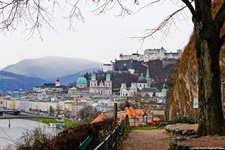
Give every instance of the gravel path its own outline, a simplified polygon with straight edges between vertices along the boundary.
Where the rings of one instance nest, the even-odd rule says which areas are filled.
[[[171,136],[172,135],[167,134],[165,130],[166,129],[158,129],[156,130],[134,130],[129,133],[127,138],[126,139],[122,144],[122,147],[119,148],[119,150],[168,150],[169,148],[169,143]]]

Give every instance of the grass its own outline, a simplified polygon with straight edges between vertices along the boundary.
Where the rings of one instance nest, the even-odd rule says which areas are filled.
[[[68,119],[64,119],[62,123],[63,123],[68,127],[75,127],[80,125],[81,123],[76,121],[72,121]],[[49,123],[57,123],[57,120],[54,118],[35,118],[35,120],[40,122],[48,124]]]
[[[56,123],[57,122],[55,118],[35,118],[35,120],[43,123]]]

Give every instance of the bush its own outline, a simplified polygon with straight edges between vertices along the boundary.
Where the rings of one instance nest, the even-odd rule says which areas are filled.
[[[109,132],[113,130],[113,119],[107,119],[105,120],[97,123],[80,125],[76,127],[71,127],[64,130],[55,137],[53,138],[34,138],[38,136],[34,135],[33,136],[33,137],[29,135],[29,139],[34,139],[37,141],[33,142],[21,142],[21,144],[18,149],[25,150],[34,150],[38,149],[47,150],[51,150],[72,149],[79,149],[80,143],[82,143],[88,136],[92,137],[92,149],[93,149],[98,146]],[[26,135],[25,138],[23,138],[27,141]],[[27,140],[30,141],[34,141],[32,140]],[[28,144],[23,144],[26,143]]]
[[[184,123],[195,124],[195,122],[194,118],[188,117],[180,117],[178,118],[174,119],[176,120],[170,121],[168,122],[170,123]]]

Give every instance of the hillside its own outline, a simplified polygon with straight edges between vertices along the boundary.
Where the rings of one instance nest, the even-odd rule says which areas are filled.
[[[38,78],[31,77],[27,77],[22,75],[18,75],[13,73],[2,71],[0,71],[0,92],[3,92],[12,91],[16,89],[20,89],[27,90],[31,89],[35,86],[40,85],[45,82],[46,82],[45,80]]]
[[[79,72],[83,70],[90,70],[98,68],[102,68],[103,63],[84,59],[76,58],[56,57],[52,57],[48,56],[50,57],[46,57],[34,59],[26,59],[21,61],[17,63],[6,67],[1,70],[21,75],[25,75],[25,76],[41,78],[47,80],[58,77],[60,77],[72,74]]]
[[[148,65],[150,77],[153,78],[153,79],[155,82],[153,86],[159,88],[157,89],[161,89],[166,80],[168,72],[177,68],[177,60],[173,59],[169,60],[164,60],[162,61],[158,59],[156,60],[152,60],[146,63],[142,62],[143,61],[129,60],[117,60],[115,63],[115,71],[121,72],[126,71],[127,71],[131,68],[135,70],[135,72],[139,77],[142,72],[145,76],[146,75],[147,67]]]

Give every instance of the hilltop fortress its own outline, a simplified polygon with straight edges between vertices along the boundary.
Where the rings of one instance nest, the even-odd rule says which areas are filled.
[[[180,58],[182,54],[182,50],[177,50],[177,52],[173,52],[167,53],[165,49],[162,47],[159,49],[148,49],[144,50],[144,54],[134,53],[129,55],[125,55],[121,53],[118,60],[116,58],[114,63],[112,60],[110,64],[103,64],[103,72],[112,71],[126,71],[131,70],[136,68],[137,65],[134,65],[141,62],[146,63],[150,62],[151,61],[158,60],[162,61],[162,68],[170,64],[174,64],[176,61],[176,60]]]
[[[181,56],[182,52],[182,50],[177,50],[177,52],[175,53],[172,52],[168,53],[166,51],[163,47],[159,49],[146,49],[143,54],[134,53],[130,55],[124,55],[121,53],[119,57],[119,60],[134,60],[148,62],[152,60],[156,60],[157,59],[161,60],[166,59],[177,59]]]

